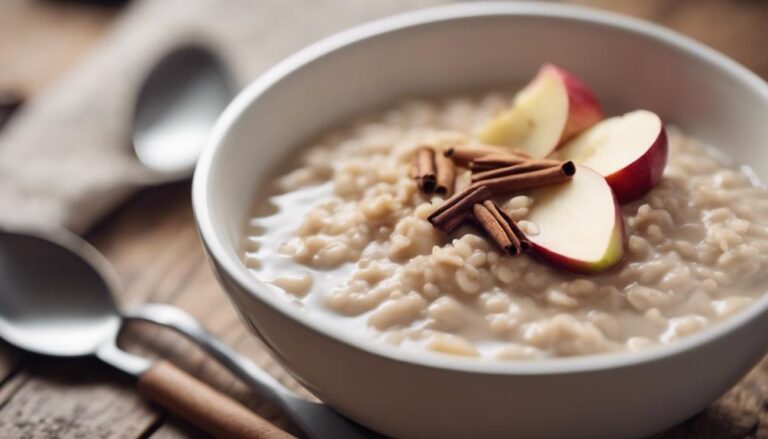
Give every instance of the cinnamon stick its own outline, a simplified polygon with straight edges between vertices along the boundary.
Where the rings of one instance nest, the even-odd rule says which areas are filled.
[[[542,160],[530,160],[517,164],[498,168],[472,174],[472,182],[492,178],[525,173],[562,165],[563,162],[555,160],[540,159]]]
[[[449,233],[468,217],[474,204],[480,203],[490,198],[491,192],[484,186],[478,187],[470,187],[448,199],[445,203],[433,212],[427,219],[434,226],[445,233]]]
[[[525,162],[529,159],[521,156],[506,154],[501,154],[497,153],[482,156],[472,160],[469,166],[473,172],[482,172],[488,170],[517,165]]]
[[[489,155],[501,155],[513,157],[530,158],[527,154],[518,150],[513,150],[503,147],[484,145],[462,146],[456,145],[448,148],[444,151],[444,155],[451,158],[457,166],[461,166],[468,167],[471,162],[478,158]]]
[[[487,200],[482,203],[493,215],[506,231],[504,232],[513,235],[516,239],[521,252],[527,252],[532,246],[531,242],[519,228],[514,220],[512,220],[504,210],[491,200]],[[515,241],[510,238],[513,242]]]
[[[532,159],[533,157],[526,151],[522,149],[518,148],[510,148],[512,149],[508,149],[508,153],[514,155],[526,158]]]
[[[496,244],[500,248],[511,256],[521,253],[520,241],[514,234],[508,224],[499,220],[498,216],[491,211],[485,203],[473,204],[473,213],[476,220],[481,227]],[[494,207],[492,202],[489,204]]]
[[[412,170],[411,172],[415,174],[414,178],[416,181],[417,185],[422,192],[429,193],[435,189],[436,180],[435,163],[435,155],[433,150],[428,147],[421,147],[417,152],[415,158],[415,165],[412,165]]]
[[[454,192],[455,178],[455,165],[451,159],[442,154],[435,154],[436,174],[436,182],[435,191],[437,194],[450,196]]]
[[[568,180],[575,174],[576,170],[574,163],[569,161],[557,166],[526,173],[510,175],[476,181],[469,188],[487,187],[493,195],[507,194],[540,187],[558,183]]]
[[[4,91],[0,90],[0,128],[2,128],[17,112],[24,104],[24,98],[20,93],[13,91]]]
[[[412,158],[411,164],[409,172],[410,177],[415,180],[418,177],[419,173],[419,159],[418,154],[414,154]]]

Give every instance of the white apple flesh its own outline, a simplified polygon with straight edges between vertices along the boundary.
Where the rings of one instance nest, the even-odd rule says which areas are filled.
[[[603,115],[600,105],[591,92],[582,82],[564,70],[551,64],[543,65],[533,80],[517,94],[511,108],[501,113],[482,127],[478,134],[478,139],[485,143],[522,149],[535,158],[544,158],[565,141],[601,120]]]
[[[535,190],[529,194],[534,200],[527,220],[535,223],[538,232],[527,234],[535,253],[547,262],[561,269],[584,274],[594,274],[611,269],[622,260],[624,253],[624,224],[618,203],[609,185],[601,175],[586,166],[577,165],[576,173],[568,182]]]
[[[565,160],[570,160],[588,166],[604,176],[615,193],[618,200],[622,203],[638,199],[647,193],[661,180],[667,160],[668,149],[666,132],[662,121],[657,114],[644,110],[637,110],[624,115],[604,120],[579,135],[554,153],[555,157]]]

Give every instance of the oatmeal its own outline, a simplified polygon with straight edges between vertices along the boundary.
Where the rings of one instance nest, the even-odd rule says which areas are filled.
[[[611,270],[595,275],[579,275],[553,267],[531,254],[511,257],[469,223],[463,223],[446,235],[427,221],[448,195],[421,193],[410,173],[412,159],[422,145],[468,144],[481,125],[508,105],[509,96],[495,93],[478,98],[453,98],[441,101],[409,101],[381,114],[329,134],[307,147],[257,204],[244,236],[243,260],[255,276],[271,285],[276,293],[296,302],[310,313],[363,336],[410,348],[451,354],[513,360],[568,356],[639,349],[670,343],[738,312],[763,295],[768,265],[768,193],[746,170],[733,166],[709,148],[676,129],[668,128],[668,160],[662,179],[647,195],[621,206],[626,238],[623,260]],[[538,199],[524,191],[495,199],[499,206],[527,235],[536,235],[538,224],[530,220]],[[470,185],[471,176],[466,168],[456,167],[456,192]]]

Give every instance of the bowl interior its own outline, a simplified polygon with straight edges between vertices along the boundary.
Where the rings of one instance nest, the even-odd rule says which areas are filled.
[[[391,104],[404,97],[437,95],[514,86],[528,80],[543,62],[554,62],[575,73],[591,86],[611,114],[643,107],[657,112],[669,123],[676,124],[692,135],[722,149],[739,162],[751,165],[759,176],[768,178],[768,86],[754,75],[710,49],[658,27],[638,21],[586,9],[556,5],[513,3],[509,4],[471,4],[439,8],[386,19],[342,33],[307,48],[272,69],[243,92],[221,117],[197,170],[194,186],[195,211],[205,241],[220,263],[243,276],[247,274],[237,255],[238,243],[255,194],[273,167],[313,136],[360,113]]]

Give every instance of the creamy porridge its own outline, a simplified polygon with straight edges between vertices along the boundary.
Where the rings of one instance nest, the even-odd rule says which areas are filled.
[[[410,101],[322,137],[309,146],[274,179],[275,185],[260,195],[243,241],[243,260],[255,276],[311,314],[366,337],[412,349],[507,360],[545,358],[639,349],[670,343],[739,311],[763,295],[768,265],[768,193],[750,174],[676,129],[668,128],[668,160],[661,182],[640,199],[621,205],[626,237],[623,261],[609,271],[593,275],[574,274],[542,262],[534,255],[509,256],[468,222],[445,235],[426,219],[448,196],[421,193],[410,173],[412,159],[422,145],[473,144],[470,134],[509,105],[510,95],[493,93],[477,98],[452,98],[440,101]],[[526,191],[494,199],[525,234],[537,234],[537,224],[528,220],[538,201]],[[456,192],[470,184],[470,173],[466,168],[456,167]]]

